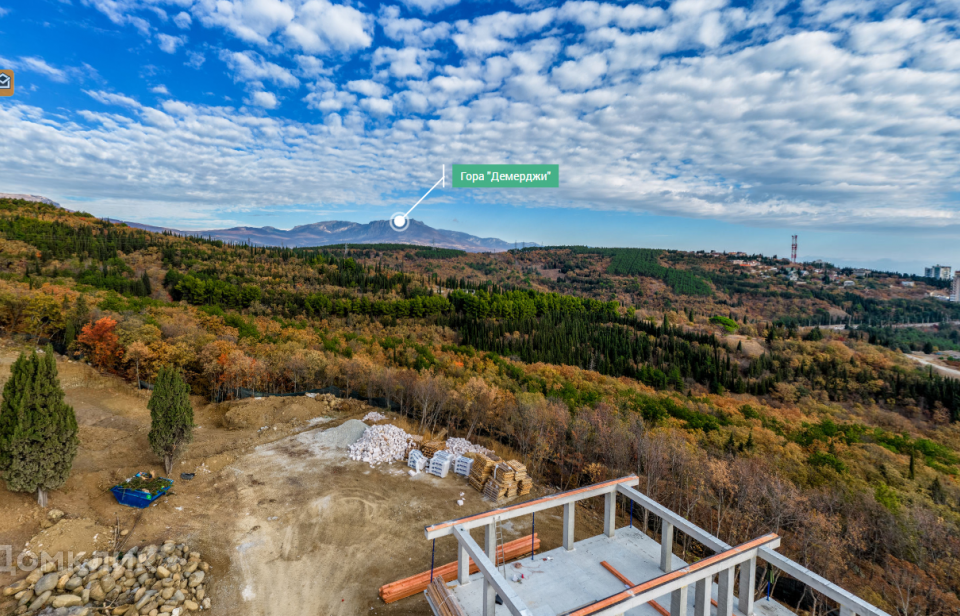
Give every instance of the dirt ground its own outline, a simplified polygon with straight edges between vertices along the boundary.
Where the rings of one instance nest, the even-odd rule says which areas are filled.
[[[59,377],[80,424],[80,449],[66,487],[50,494],[50,507],[65,511],[65,518],[52,527],[32,494],[12,493],[0,486],[0,546],[12,545],[14,555],[22,550],[75,552],[112,548],[115,526],[130,531],[125,546],[159,543],[171,537],[201,551],[213,568],[209,593],[213,601],[212,614],[232,615],[430,614],[427,604],[419,595],[387,606],[376,596],[380,585],[430,569],[431,545],[423,536],[423,526],[494,508],[455,474],[442,479],[427,475],[410,478],[402,462],[375,468],[347,459],[345,450],[324,447],[322,434],[373,409],[361,403],[338,404],[307,398],[271,398],[216,405],[194,398],[196,428],[193,441],[174,469],[175,488],[156,504],[142,511],[118,505],[108,488],[139,471],[163,472],[162,463],[151,452],[146,438],[149,430],[148,392],[139,393],[119,378],[101,375],[88,366],[58,358]],[[544,551],[560,545],[560,511],[539,513],[536,523]],[[598,516],[583,509],[578,515],[577,539],[597,534],[602,526]],[[0,381],[5,381],[20,347],[0,343]],[[457,557],[454,539],[437,540],[436,564],[448,563]],[[506,541],[529,533],[529,519],[504,524]],[[23,575],[0,574],[0,587]],[[181,472],[197,473],[191,482],[179,479]],[[530,498],[543,493],[536,487]],[[464,506],[456,505],[463,492]]]

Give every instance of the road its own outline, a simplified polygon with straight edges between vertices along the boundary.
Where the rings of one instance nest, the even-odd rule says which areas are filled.
[[[950,377],[960,379],[960,370],[958,370],[937,364],[923,356],[919,356],[914,354],[906,354],[905,356],[923,365],[933,367],[937,372]]]

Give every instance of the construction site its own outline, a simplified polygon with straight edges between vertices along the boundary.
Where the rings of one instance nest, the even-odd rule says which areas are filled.
[[[0,532],[15,552],[115,551],[120,535],[127,546],[181,542],[195,547],[209,564],[206,599],[212,614],[406,614],[447,616],[637,614],[648,616],[787,616],[794,611],[765,596],[764,576],[771,566],[839,604],[841,616],[888,616],[878,609],[777,553],[779,537],[768,534],[736,547],[728,545],[639,492],[635,475],[561,492],[535,484],[513,452],[489,440],[481,444],[441,434],[418,436],[403,417],[332,397],[249,400],[217,405],[197,403],[198,438],[176,467],[195,476],[141,512],[117,505],[107,488],[119,478],[157,466],[146,452],[147,402],[116,377],[99,375],[85,365],[59,360],[68,400],[75,406],[83,437],[76,469],[65,488],[51,497],[62,518],[42,519],[30,495],[12,493],[0,503]],[[688,564],[678,557],[681,534],[695,541],[701,558]],[[8,586],[18,578],[3,576],[0,586]],[[8,366],[14,355],[6,352],[1,361]],[[646,533],[640,520],[650,520]]]

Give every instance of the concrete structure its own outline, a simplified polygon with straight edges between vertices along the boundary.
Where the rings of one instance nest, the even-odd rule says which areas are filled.
[[[426,527],[427,540],[453,536],[458,542],[458,580],[445,580],[450,592],[449,601],[455,601],[466,616],[665,616],[793,616],[793,611],[772,600],[756,600],[757,560],[764,561],[822,593],[840,606],[840,616],[890,616],[888,614],[774,551],[781,540],[772,533],[734,547],[723,542],[636,490],[639,478],[630,476]],[[562,547],[505,565],[494,562],[500,526],[509,520],[553,508],[562,508]],[[574,543],[575,508],[577,501],[595,497],[604,498],[604,533]],[[616,529],[616,498],[619,494],[635,505],[638,520],[644,510],[662,520],[662,538],[658,543],[633,526]],[[674,534],[677,529],[715,553],[689,565],[673,555]],[[472,537],[471,530],[483,528],[483,547]],[[480,572],[469,576],[470,559],[478,566]],[[435,614],[442,613],[427,597]],[[663,606],[651,605],[655,599]]]
[[[951,300],[956,302],[960,302],[960,272],[957,272],[954,277],[952,282],[951,293]]]
[[[925,268],[924,276],[928,278],[933,278],[943,280],[951,280],[952,268],[949,266],[943,266],[938,264],[934,266]]]

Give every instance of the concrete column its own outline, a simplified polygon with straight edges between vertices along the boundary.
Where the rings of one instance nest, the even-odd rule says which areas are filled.
[[[754,612],[755,585],[756,577],[756,556],[740,565],[739,596],[738,604],[739,612],[744,616],[753,616]]]
[[[711,616],[711,598],[712,576],[699,580],[695,584],[694,616]]]
[[[734,583],[735,571],[735,567],[730,568],[722,571],[718,574],[718,579],[717,616],[733,616]]]
[[[458,580],[460,587],[469,584],[469,567],[470,559],[463,545],[458,540]]]
[[[671,593],[671,601],[670,616],[686,616],[688,605],[688,596],[689,586],[685,586]]]
[[[568,551],[572,551],[574,547],[575,506],[575,502],[571,502],[563,505],[563,546]]]
[[[496,594],[495,588],[484,577],[482,592],[483,602],[482,616],[495,616],[495,610],[496,606],[495,602]],[[490,560],[496,564],[496,533],[495,522],[492,522],[485,527],[485,544],[484,548],[486,553]]]
[[[605,494],[604,529],[604,534],[609,537],[614,537],[615,532],[616,494],[614,491],[609,493]]]
[[[672,571],[674,528],[672,524],[663,519],[662,524],[661,549],[660,569],[666,574]]]

